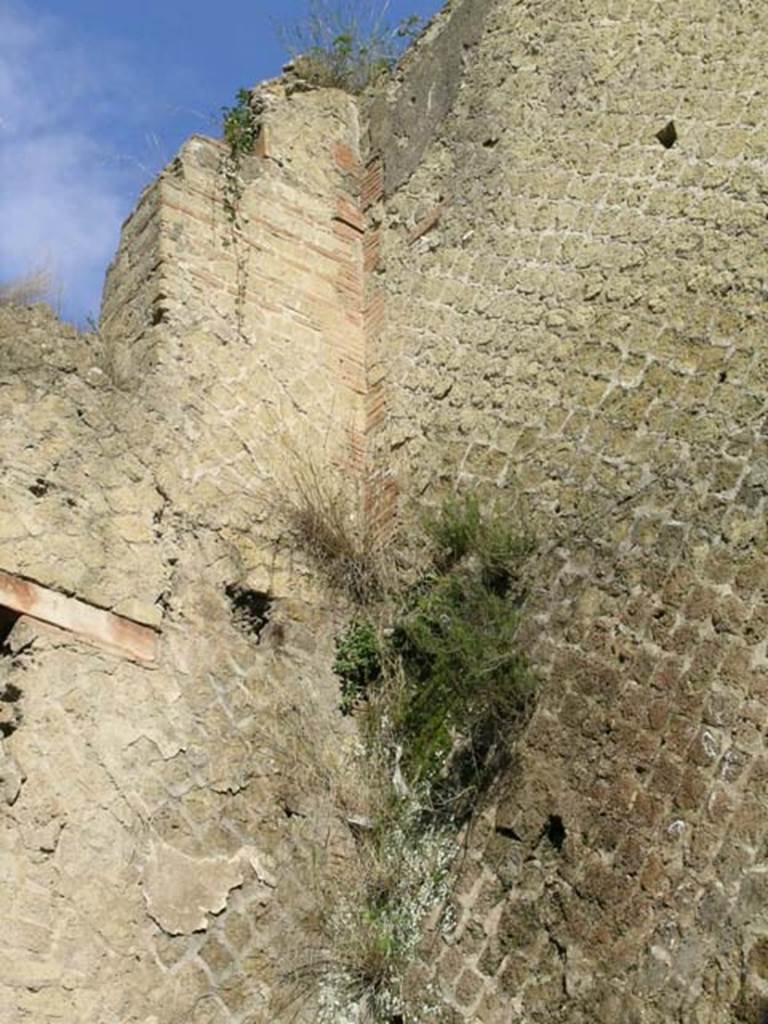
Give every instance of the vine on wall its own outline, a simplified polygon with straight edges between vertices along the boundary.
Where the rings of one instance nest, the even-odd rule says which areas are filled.
[[[247,255],[242,247],[243,229],[241,214],[241,204],[244,188],[241,172],[242,160],[253,153],[260,131],[260,125],[251,101],[251,92],[245,88],[240,88],[234,106],[222,108],[223,137],[228,147],[228,152],[220,161],[220,174],[222,185],[224,211],[229,224],[230,242],[234,249],[236,262],[236,280],[235,313],[238,333],[241,338],[244,332],[244,310],[247,287]]]

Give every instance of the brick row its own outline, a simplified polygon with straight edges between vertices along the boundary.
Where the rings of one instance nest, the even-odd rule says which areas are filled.
[[[156,659],[157,636],[154,631],[122,616],[95,607],[75,598],[67,596],[28,580],[0,571],[0,605],[19,613],[63,629],[81,638],[139,661],[152,662]]]

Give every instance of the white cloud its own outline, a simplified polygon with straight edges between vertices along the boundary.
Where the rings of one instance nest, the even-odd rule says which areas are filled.
[[[109,125],[119,125],[136,116],[140,87],[127,62],[114,52],[89,52],[70,39],[64,22],[35,15],[25,6],[0,0],[0,281],[45,265],[52,272],[63,315],[76,320],[97,313],[104,270],[115,250],[121,222],[142,179],[135,161],[117,159],[110,137]]]

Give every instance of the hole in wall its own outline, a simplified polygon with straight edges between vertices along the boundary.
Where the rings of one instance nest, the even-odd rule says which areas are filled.
[[[562,818],[558,815],[550,815],[543,829],[543,835],[559,853],[561,851],[567,834]]]
[[[12,668],[23,667],[22,659],[29,653],[34,644],[34,638],[19,646],[11,647],[9,639],[17,621],[21,618],[21,614],[0,604],[0,659],[7,659]],[[18,700],[21,695],[21,690],[9,683],[4,692],[0,681],[0,701],[14,702]]]
[[[269,621],[269,614],[272,603],[272,598],[268,593],[244,587],[237,584],[227,584],[225,588],[225,593],[230,603],[234,620],[239,626],[259,639],[262,631]]]
[[[718,382],[723,383],[727,381],[727,370],[721,370],[718,375]],[[765,1023],[768,1024],[768,1022]]]
[[[0,605],[0,656],[10,656],[11,652],[8,646],[7,641],[19,617],[19,613]]]
[[[44,478],[38,477],[35,482],[27,489],[37,498],[43,497],[48,492],[50,485]]]
[[[670,120],[655,136],[658,141],[667,149],[671,148],[677,140],[677,133],[674,121]]]

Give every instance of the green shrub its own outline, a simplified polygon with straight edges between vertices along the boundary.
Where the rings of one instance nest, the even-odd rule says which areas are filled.
[[[474,495],[447,499],[436,514],[425,517],[424,528],[433,546],[435,565],[446,572],[469,556],[476,559],[483,581],[487,588],[503,594],[512,586],[520,565],[533,552],[534,544],[530,531],[509,512],[504,515],[481,513],[478,500]]]
[[[531,704],[536,682],[519,642],[518,630],[526,595],[526,562],[535,547],[521,517],[509,511],[487,512],[476,498],[451,499],[423,523],[426,536],[413,538],[417,547],[425,540],[432,556],[414,584],[385,589],[386,601],[371,601],[337,640],[335,668],[342,686],[342,709],[361,711],[365,786],[379,794],[355,819],[355,868],[325,900],[321,954],[308,960],[295,975],[317,994],[319,1024],[353,1021],[386,1024],[394,1020],[432,1020],[438,1009],[435,993],[407,991],[406,980],[418,948],[425,916],[431,913],[446,929],[452,925],[447,900],[461,827],[500,770],[509,764],[514,738]],[[313,485],[312,522],[318,517],[319,487]],[[331,502],[319,518],[337,520]]]
[[[535,545],[520,517],[508,510],[501,514],[482,511],[476,496],[446,500],[436,514],[426,518],[424,527],[433,549],[433,568],[405,597],[394,625],[391,648],[398,661],[401,679],[396,706],[391,714],[396,741],[401,745],[403,770],[411,784],[429,783],[435,797],[447,803],[450,813],[462,813],[459,806],[449,807],[460,796],[464,805],[489,783],[509,749],[509,738],[526,710],[534,688],[533,676],[516,636],[526,589],[524,566]]]
[[[432,545],[432,563],[413,586],[391,597],[386,641],[379,645],[372,625],[354,621],[338,644],[335,669],[342,684],[342,708],[348,713],[359,700],[376,695],[365,725],[369,738],[383,727],[406,786],[427,791],[440,812],[461,817],[502,766],[510,748],[509,741],[527,709],[534,689],[534,678],[516,637],[526,590],[524,566],[533,549],[533,541],[514,515],[483,512],[476,498],[446,501],[438,512],[424,522],[425,531]]]
[[[336,657],[333,668],[340,680],[342,693],[341,708],[344,713],[349,713],[356,701],[366,696],[369,685],[381,676],[381,657],[378,641],[373,627],[368,621],[353,621],[341,635],[336,637]]]
[[[496,766],[511,731],[519,721],[532,692],[533,680],[526,659],[516,643],[520,612],[518,602],[487,587],[477,570],[465,568],[434,577],[427,589],[417,596],[397,621],[391,643],[402,667],[403,683],[397,709],[393,715],[394,732],[403,749],[403,769],[411,785],[427,782],[442,801],[483,788]]]
[[[425,516],[424,521],[425,532],[433,545],[435,562],[439,568],[449,569],[473,550],[476,546],[482,522],[477,497],[468,496],[463,499],[453,498],[446,499],[436,514]]]

